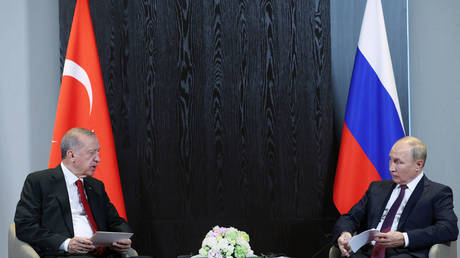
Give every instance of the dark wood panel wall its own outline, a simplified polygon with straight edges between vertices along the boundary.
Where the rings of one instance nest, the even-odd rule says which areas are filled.
[[[168,0],[148,1],[108,0],[89,1],[114,134],[129,222],[135,231],[134,245],[140,252],[158,257],[173,257],[198,251],[204,236],[214,225],[234,226],[249,233],[252,247],[257,254],[280,253],[297,257],[326,257],[320,249],[329,242],[328,236],[337,215],[331,199],[338,144],[334,140],[333,115],[330,73],[330,31],[329,0]],[[64,59],[75,1],[60,1],[61,65]]]

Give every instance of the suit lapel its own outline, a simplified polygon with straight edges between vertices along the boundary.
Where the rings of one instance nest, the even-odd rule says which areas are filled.
[[[404,225],[408,218],[411,213],[411,212],[415,205],[421,197],[424,190],[428,185],[427,186],[427,181],[425,176],[423,176],[421,180],[417,185],[410,197],[401,215],[401,217],[398,224],[398,230],[400,230]]]
[[[60,165],[54,169],[54,175],[52,179],[53,181],[53,187],[55,187],[56,195],[56,197],[59,202],[63,216],[64,222],[73,237],[74,233],[71,213],[69,197],[68,198],[68,193],[64,176]]]
[[[389,181],[383,182],[382,188],[383,188],[383,193],[385,194],[381,194],[382,192],[380,190],[376,192],[378,202],[377,203],[378,211],[377,216],[373,216],[373,220],[371,228],[377,228],[378,225],[383,214],[385,208],[393,190],[396,185],[395,183],[390,180]]]
[[[101,219],[101,213],[99,209],[101,205],[98,203],[101,198],[100,197],[100,193],[97,192],[94,186],[92,181],[88,178],[84,178],[84,184],[85,190],[88,200],[88,202],[99,230],[101,230],[101,224],[102,226]]]

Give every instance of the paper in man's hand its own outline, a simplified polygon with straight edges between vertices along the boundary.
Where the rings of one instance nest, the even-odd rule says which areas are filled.
[[[97,231],[90,239],[93,243],[93,245],[98,246],[109,246],[114,242],[116,242],[123,239],[129,239],[133,234],[134,233],[120,232],[113,232],[101,231]]]
[[[351,246],[352,251],[356,253],[361,247],[370,242],[373,241],[374,237],[376,233],[380,232],[379,230],[375,229],[369,229],[357,235],[353,236],[349,242],[350,248]]]

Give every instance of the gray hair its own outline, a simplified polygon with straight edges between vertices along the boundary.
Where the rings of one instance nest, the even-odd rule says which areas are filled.
[[[424,166],[426,161],[427,155],[427,150],[425,144],[419,139],[415,137],[411,136],[406,136],[397,141],[403,141],[407,143],[411,148],[411,152],[413,160],[415,161],[419,160],[423,160],[423,164],[422,167]]]
[[[95,136],[94,132],[84,128],[72,128],[65,133],[61,141],[61,158],[64,160],[66,157],[68,149],[69,150],[77,150],[81,147],[81,143],[79,139],[79,137],[83,135],[90,136]]]

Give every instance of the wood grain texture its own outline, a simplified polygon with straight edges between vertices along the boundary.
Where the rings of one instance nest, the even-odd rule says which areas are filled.
[[[215,225],[234,226],[249,233],[252,247],[258,254],[284,254],[295,257],[326,256],[321,247],[329,244],[329,234],[337,215],[332,203],[332,188],[338,144],[333,141],[333,101],[330,86],[330,42],[329,1],[281,0],[175,0],[143,1],[112,0],[108,1],[89,1],[117,151],[120,173],[129,222],[134,230],[133,244],[140,253],[161,257],[175,257],[180,254],[197,253],[204,235]],[[61,64],[64,59],[75,1],[60,1]]]
[[[236,101],[238,118],[237,123],[238,127],[236,132],[240,134],[234,147],[240,151],[239,162],[234,164],[239,168],[239,174],[237,174],[237,184],[241,194],[239,199],[241,212],[243,216],[248,216],[249,212],[248,199],[250,196],[250,192],[249,177],[250,169],[249,165],[250,161],[248,146],[249,142],[248,135],[248,105],[249,105],[247,96],[249,84],[249,69],[248,64],[250,56],[249,49],[249,41],[247,23],[247,0],[240,0],[238,5],[237,28],[238,33],[237,34],[238,43],[237,47],[238,53],[238,58],[235,58],[235,67],[239,74],[235,74],[236,93],[237,103]]]

